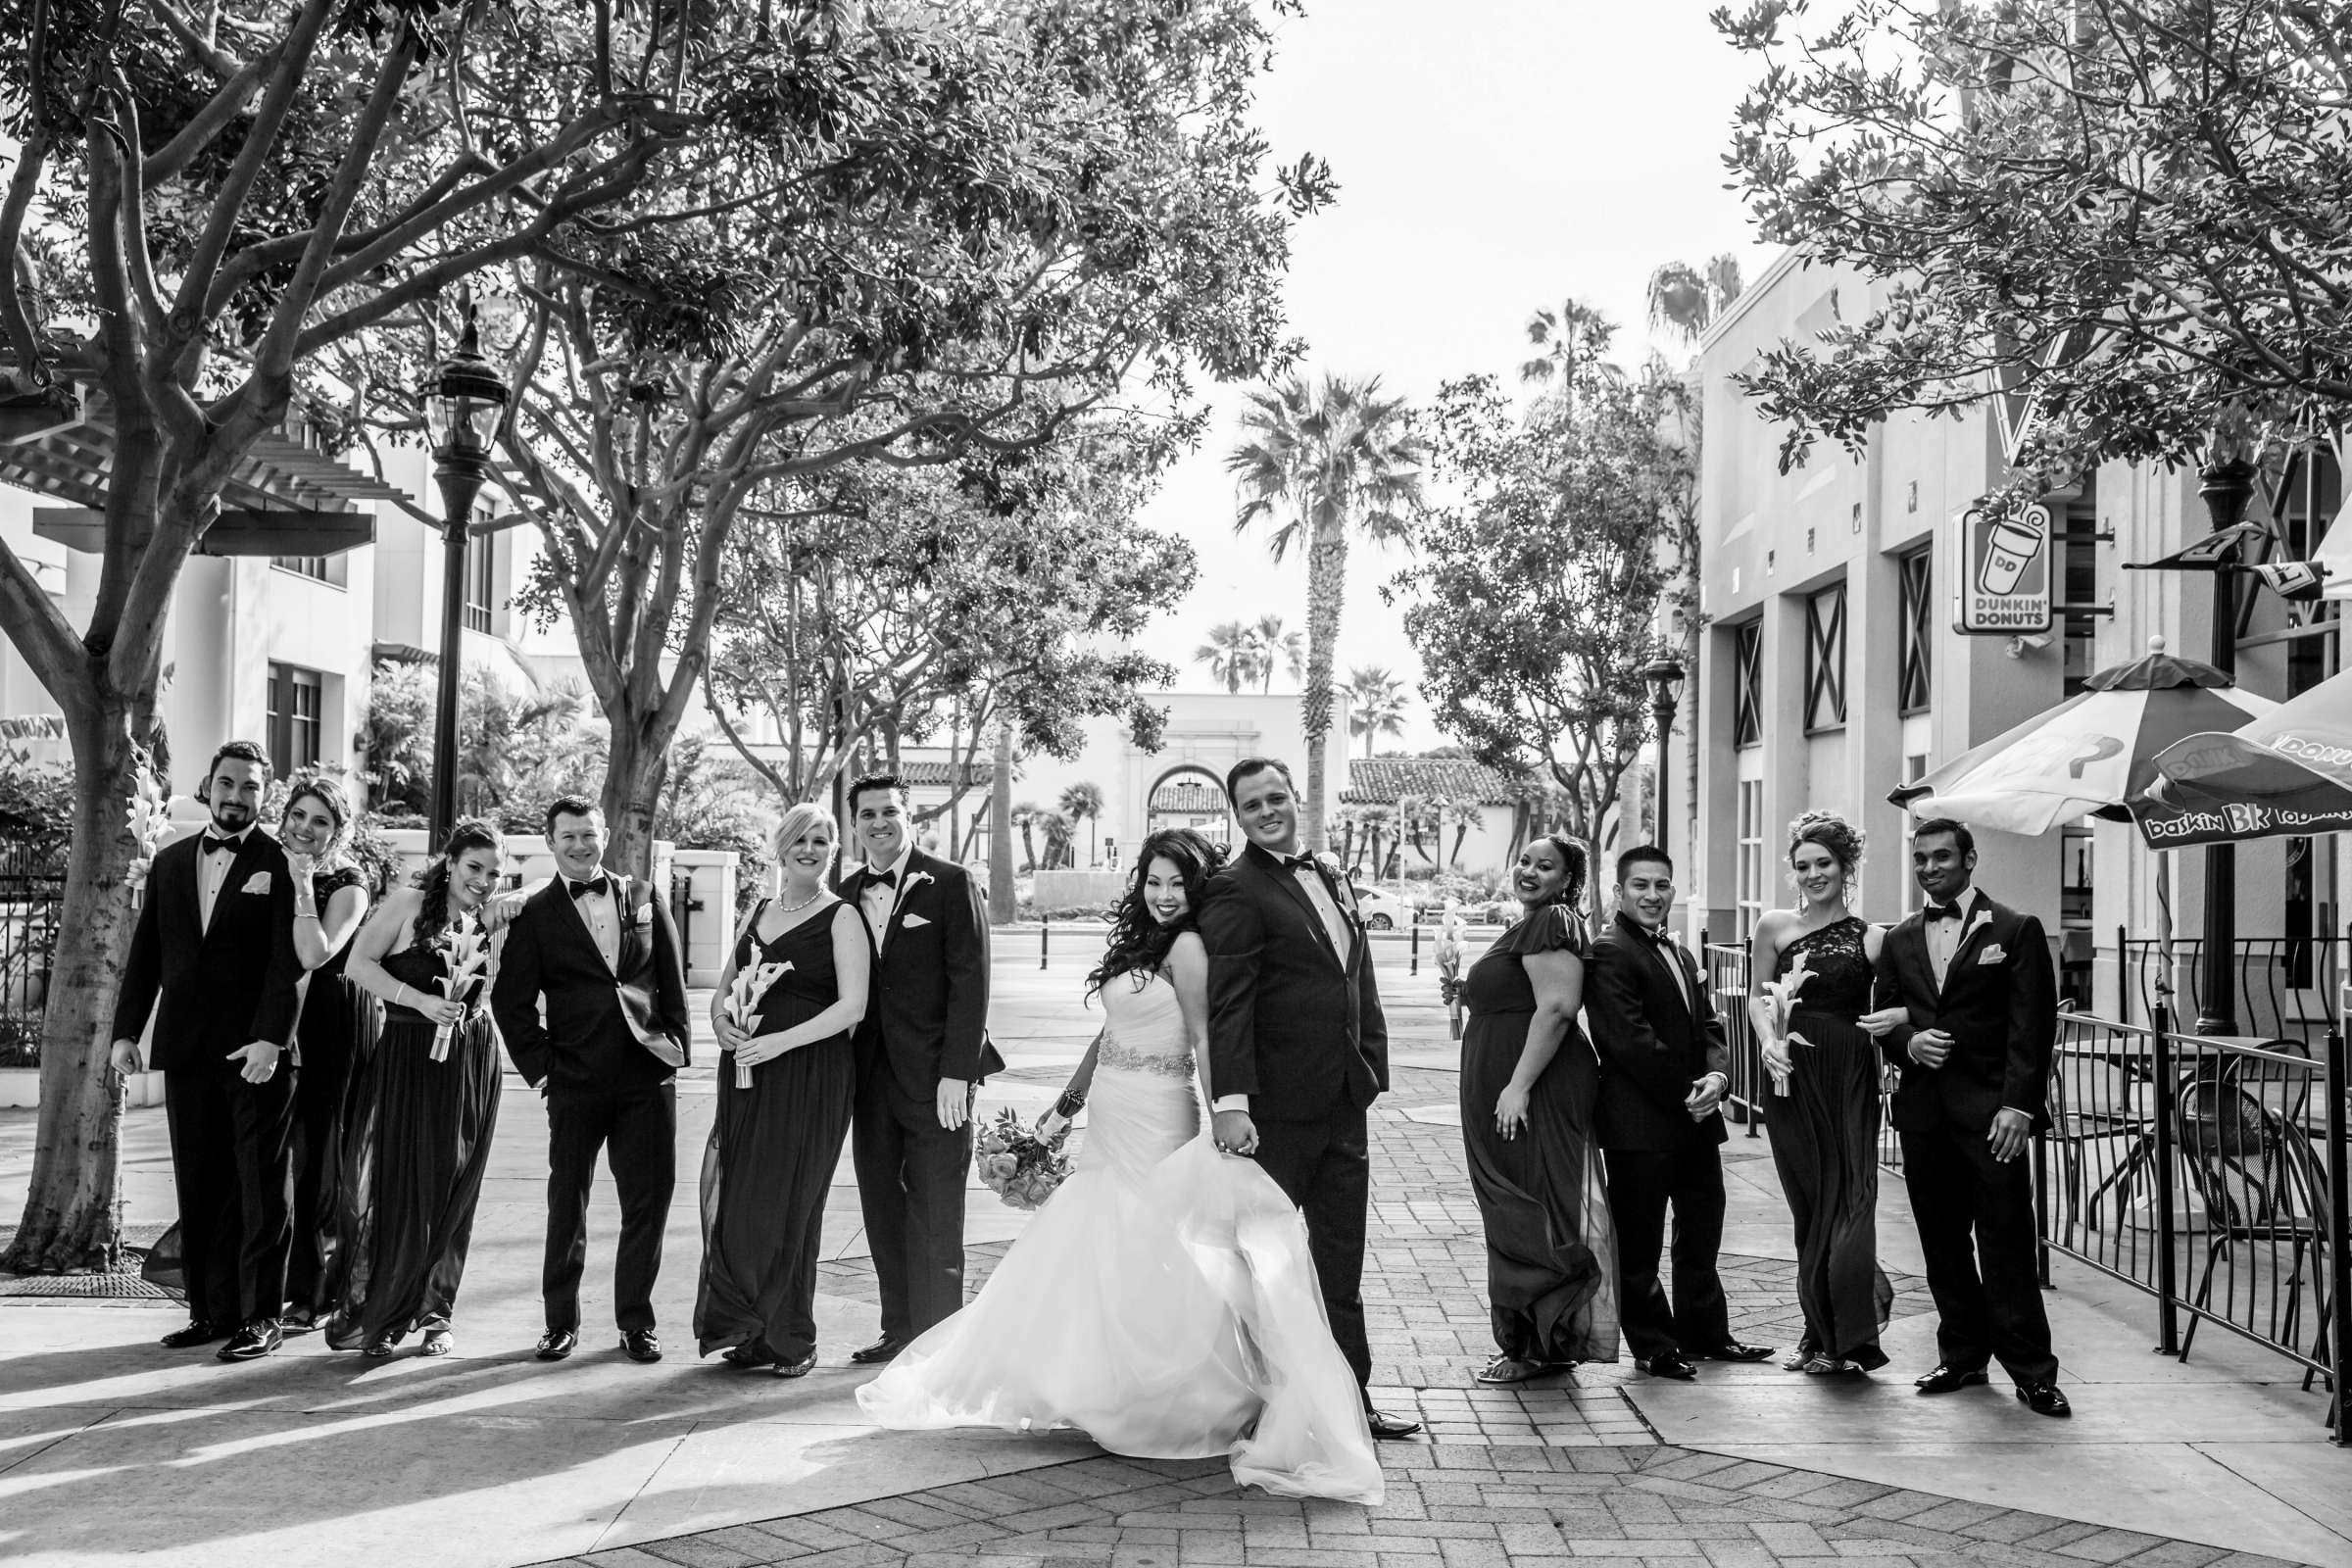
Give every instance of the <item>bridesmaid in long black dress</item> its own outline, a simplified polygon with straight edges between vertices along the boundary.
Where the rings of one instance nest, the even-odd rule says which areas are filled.
[[[386,1017],[374,1058],[372,1124],[350,1132],[373,1157],[370,1178],[351,1199],[368,1209],[366,1246],[355,1250],[342,1300],[326,1334],[335,1349],[361,1348],[371,1357],[389,1356],[409,1331],[423,1329],[420,1353],[438,1357],[455,1349],[451,1323],[496,1123],[500,1084],[499,1044],[487,1009],[477,1004],[486,992],[486,967],[458,999],[445,999],[435,983],[447,970],[433,943],[460,913],[479,914],[496,887],[502,858],[499,835],[485,822],[460,822],[417,888],[394,890],[354,941],[347,968],[351,981],[387,1003]],[[445,1022],[456,1026],[444,1060],[431,1059],[436,1029]]]
[[[286,1333],[310,1330],[339,1299],[347,1261],[341,1250],[340,1193],[347,1097],[374,1045],[380,1021],[380,1004],[348,981],[345,971],[350,942],[367,914],[370,896],[364,873],[341,855],[353,820],[349,800],[338,782],[321,775],[294,779],[278,829],[296,891],[295,947],[310,975],[296,1033],[300,1066],[295,1102],[293,1242],[288,1270],[288,1308],[281,1321]]]
[[[866,1007],[872,953],[863,917],[827,888],[836,846],[833,822],[824,808],[803,803],[786,813],[773,838],[783,876],[780,898],[762,901],[743,929],[714,1000],[711,1018],[722,1047],[717,1072],[718,1103],[703,1176],[704,1257],[694,1320],[702,1355],[718,1349],[732,1366],[803,1377],[816,1362],[813,1305],[824,1204],[849,1127],[855,1099],[851,1034]],[[762,992],[747,1032],[727,1015],[727,1000],[737,973],[778,963],[789,965]],[[750,1067],[750,1087],[738,1086],[738,1068]]]
[[[1887,1027],[1888,1017],[1872,1012],[1874,967],[1885,933],[1846,909],[1865,845],[1861,833],[1835,812],[1809,811],[1791,823],[1788,858],[1802,906],[1763,915],[1751,941],[1752,972],[1781,981],[1802,966],[1785,1040],[1776,1037],[1768,999],[1751,1002],[1773,1089],[1765,1109],[1773,1155],[1793,1220],[1805,1331],[1787,1368],[1816,1375],[1866,1372],[1886,1364],[1877,1340],[1890,1310],[1892,1291],[1876,1258],[1881,1056],[1874,1038]]]
[[[1599,1154],[1591,1130],[1599,1073],[1596,1055],[1577,1023],[1584,979],[1584,932],[1575,912],[1585,879],[1584,851],[1564,839],[1548,836],[1532,841],[1519,858],[1513,883],[1524,912],[1463,977],[1468,1011],[1460,1077],[1461,1118],[1472,1182],[1486,1230],[1492,1324],[1499,1350],[1476,1376],[1486,1384],[1514,1383],[1587,1360],[1615,1360],[1618,1334],[1613,1294],[1616,1269]]]

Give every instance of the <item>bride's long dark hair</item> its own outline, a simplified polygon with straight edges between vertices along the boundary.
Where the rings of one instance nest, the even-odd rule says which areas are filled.
[[[1194,926],[1206,881],[1223,861],[1223,851],[1198,831],[1188,828],[1171,828],[1149,835],[1136,852],[1128,885],[1114,910],[1112,927],[1103,956],[1088,977],[1087,995],[1090,999],[1114,977],[1133,972],[1154,973],[1164,962],[1178,935]],[[1176,865],[1186,894],[1187,909],[1178,919],[1163,926],[1150,909],[1144,889],[1152,864],[1161,858]]]

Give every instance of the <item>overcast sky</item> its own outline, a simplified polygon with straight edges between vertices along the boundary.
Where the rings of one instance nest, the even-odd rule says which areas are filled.
[[[1311,15],[1285,23],[1275,71],[1262,82],[1260,122],[1281,164],[1309,151],[1328,159],[1340,187],[1338,204],[1299,225],[1286,291],[1293,329],[1309,343],[1308,371],[1381,375],[1389,389],[1420,401],[1447,377],[1482,370],[1509,374],[1524,357],[1528,316],[1570,296],[1597,305],[1620,323],[1621,364],[1642,357],[1644,285],[1655,265],[1735,251],[1751,280],[1770,262],[1726,184],[1721,158],[1751,63],[1723,45],[1705,20],[1715,0],[1311,0]],[[1234,493],[1220,461],[1235,439],[1239,390],[1218,387],[1211,435],[1169,478],[1145,519],[1193,539],[1202,566],[1195,592],[1147,630],[1142,646],[1185,669],[1180,688],[1205,688],[1208,674],[1191,657],[1212,622],[1273,612],[1305,625],[1303,559],[1269,567],[1260,538],[1233,536]],[[1417,684],[1420,669],[1376,587],[1402,564],[1395,555],[1353,550],[1338,665],[1385,663]],[[1416,690],[1403,744],[1417,749],[1441,743]]]

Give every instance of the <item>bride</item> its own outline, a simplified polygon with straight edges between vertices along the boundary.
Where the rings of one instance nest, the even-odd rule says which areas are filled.
[[[1017,1431],[1077,1428],[1120,1455],[1151,1458],[1229,1457],[1235,1480],[1282,1494],[1379,1503],[1384,1488],[1353,1376],[1330,1336],[1301,1217],[1254,1161],[1218,1152],[1202,1126],[1200,1098],[1206,1093],[1206,954],[1192,922],[1202,885],[1219,860],[1217,848],[1189,828],[1156,832],[1142,845],[1103,957],[1088,981],[1103,1002],[1108,1021],[1043,1130],[1063,1126],[1092,1091],[1093,1109],[1074,1171],[1039,1211],[969,1305],[922,1335],[857,1397],[883,1426],[910,1429],[983,1425]]]

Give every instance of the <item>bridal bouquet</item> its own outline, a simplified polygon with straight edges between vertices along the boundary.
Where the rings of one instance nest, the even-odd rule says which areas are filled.
[[[126,812],[126,824],[137,846],[137,855],[125,873],[125,883],[135,894],[142,891],[162,838],[170,826],[169,798],[152,771],[141,768],[138,785],[130,796]]]
[[[749,1032],[765,991],[794,965],[787,960],[761,963],[749,969],[739,969],[731,985],[726,1003],[729,1021],[737,1028]],[[735,1080],[737,1089],[750,1089],[753,1083],[753,1065],[744,1063],[738,1055]]]
[[[1805,955],[1801,952],[1795,955],[1786,975],[1780,979],[1761,982],[1759,989],[1767,1001],[1767,1010],[1773,1038],[1786,1043],[1790,1017],[1796,1005],[1797,994],[1810,975]],[[1776,1096],[1785,1097],[1789,1093],[1789,1072],[1774,1068],[1768,1055],[1765,1062]]]
[[[1060,1150],[1058,1140],[1050,1143],[1024,1124],[1010,1107],[1001,1108],[993,1122],[978,1129],[975,1139],[975,1174],[1009,1206],[1026,1210],[1038,1208],[1071,1172],[1070,1160]]]
[[[433,946],[441,960],[444,972],[435,981],[445,999],[455,1001],[468,1000],[489,959],[488,938],[479,919],[469,913],[459,913],[436,939]],[[431,1061],[447,1060],[456,1024],[444,1023],[437,1026],[430,1054]]]
[[[1461,1039],[1463,996],[1460,971],[1462,956],[1460,906],[1449,900],[1446,905],[1442,924],[1435,951],[1440,976],[1441,999],[1449,1011],[1451,1038]]]

